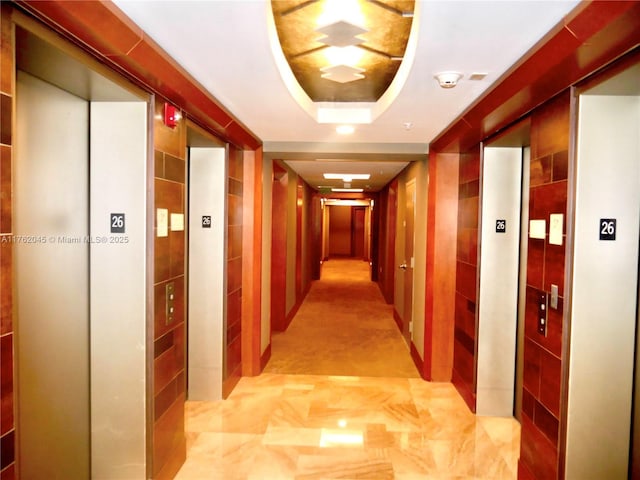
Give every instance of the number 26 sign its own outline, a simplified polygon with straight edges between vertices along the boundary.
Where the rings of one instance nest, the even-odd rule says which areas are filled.
[[[616,241],[616,234],[617,220],[608,218],[606,219],[600,219],[599,226],[599,240],[607,240]]]
[[[110,213],[110,233],[125,233],[125,213]]]

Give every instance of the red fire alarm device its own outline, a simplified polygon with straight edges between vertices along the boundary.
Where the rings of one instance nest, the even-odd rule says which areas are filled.
[[[177,111],[176,107],[168,103],[164,103],[164,121],[165,125],[171,128],[176,128],[178,121],[177,115]]]

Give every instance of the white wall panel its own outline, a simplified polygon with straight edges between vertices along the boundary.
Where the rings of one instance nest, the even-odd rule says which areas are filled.
[[[226,288],[225,264],[226,240],[226,208],[227,182],[226,153],[225,148],[191,148],[189,156],[189,238],[188,323],[188,371],[189,383],[188,399],[193,400],[217,400],[222,398],[222,389],[224,356],[223,349],[225,336]],[[202,216],[211,216],[211,228],[202,228]]]
[[[566,479],[626,479],[628,466],[636,317],[640,188],[640,96],[611,96],[581,95],[579,105],[573,275],[569,372],[566,460]],[[612,218],[617,220],[616,241],[600,240],[600,219]]]
[[[90,117],[90,224],[91,378],[91,415],[92,479],[117,479],[144,478],[146,471],[146,281],[147,102],[92,102]],[[124,215],[124,233],[112,233],[111,213]]]
[[[521,184],[522,174],[522,148],[484,148],[481,201],[482,215],[480,252],[480,276],[477,378],[477,414],[482,415],[513,416],[518,289],[519,273]],[[500,234],[496,231],[498,220],[505,221],[506,231]]]

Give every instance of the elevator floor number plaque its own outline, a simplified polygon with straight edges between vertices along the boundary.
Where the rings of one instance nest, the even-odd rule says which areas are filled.
[[[606,218],[604,219],[600,219],[599,226],[599,239],[604,240],[615,241],[616,239],[617,219]]]
[[[110,227],[111,225],[110,232],[113,233],[125,233],[125,213],[110,213]]]

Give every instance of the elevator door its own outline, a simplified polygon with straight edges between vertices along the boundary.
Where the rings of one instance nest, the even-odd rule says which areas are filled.
[[[568,362],[565,478],[597,478],[618,479],[629,478],[631,446],[632,406],[636,340],[640,214],[637,207],[640,203],[640,95],[640,62],[579,94],[578,101],[574,205],[572,271],[570,282],[570,331],[568,335]]]
[[[213,401],[222,399],[222,387],[225,369],[224,346],[226,342],[226,285],[225,268],[227,232],[226,225],[226,186],[227,172],[225,147],[211,148],[189,148],[189,260],[188,291],[188,399]]]
[[[480,415],[512,417],[514,408],[514,380],[516,376],[516,350],[521,239],[522,159],[523,152],[521,147],[485,147],[483,152],[481,206],[482,213],[480,247],[478,311],[478,327],[476,381],[476,413]]]
[[[14,161],[14,225],[16,314],[17,458],[21,479],[96,478],[108,479],[144,478],[146,469],[146,333],[147,325],[146,294],[148,283],[146,254],[147,206],[147,127],[148,105],[144,100],[82,66],[46,43],[17,30],[20,54],[17,59],[15,152]],[[76,73],[50,78],[41,65],[57,66],[50,71]],[[89,93],[68,78],[85,78],[92,89]]]
[[[19,434],[18,456],[22,479],[65,479],[90,477],[89,342],[88,243],[83,240],[88,234],[88,102],[20,71],[17,79],[16,112],[17,129],[15,153],[15,266],[17,305],[17,343],[18,393],[17,426]]]

